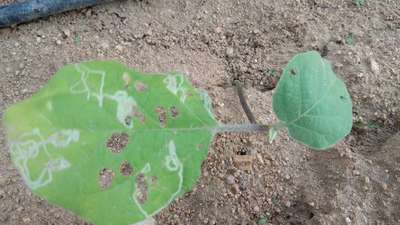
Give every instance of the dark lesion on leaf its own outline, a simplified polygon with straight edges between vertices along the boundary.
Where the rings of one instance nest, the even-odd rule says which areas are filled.
[[[289,70],[290,74],[290,75],[294,76],[297,75],[296,69],[293,69],[293,68]]]
[[[157,106],[159,107],[156,107],[155,112],[157,113],[158,117],[161,127],[165,127],[166,125],[167,118],[167,114],[165,108],[161,106]]]
[[[132,122],[132,116],[128,115],[129,116],[125,117],[124,121],[126,126],[130,126]]]
[[[174,119],[178,117],[179,113],[179,112],[176,106],[172,106],[171,108],[170,106],[170,110],[172,118],[174,118]]]
[[[120,173],[124,176],[130,176],[133,172],[133,168],[129,162],[127,161],[123,161],[120,166],[119,169],[120,169]]]
[[[140,204],[144,204],[146,202],[148,195],[148,186],[145,179],[145,175],[143,173],[139,173],[136,177],[136,189],[137,187],[136,194],[136,198]]]
[[[106,145],[109,150],[114,153],[120,153],[125,148],[129,141],[129,137],[127,133],[121,132],[123,133],[113,133],[112,135],[107,141]]]
[[[110,169],[104,168],[102,169],[101,169],[99,173],[99,177],[98,184],[101,189],[104,190],[110,186],[115,175],[115,173]]]

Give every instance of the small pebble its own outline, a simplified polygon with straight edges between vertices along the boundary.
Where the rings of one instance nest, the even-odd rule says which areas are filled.
[[[388,189],[388,185],[386,183],[382,183],[382,187],[384,191],[387,191]]]
[[[71,36],[71,32],[67,29],[63,29],[65,30],[62,30],[63,37],[66,38],[70,37]]]
[[[232,47],[228,47],[226,50],[226,56],[230,58],[234,56],[234,51]]]
[[[370,67],[372,72],[376,75],[378,75],[380,72],[379,64],[375,61],[375,59],[371,57],[369,61],[370,61]]]
[[[348,217],[346,217],[345,220],[346,224],[351,224],[352,220]]]
[[[235,179],[232,175],[228,175],[226,178],[226,183],[230,185],[234,184],[235,183]]]
[[[118,45],[115,47],[118,51],[122,52],[124,48],[122,47],[124,46]]]
[[[256,211],[256,213],[260,211],[260,208],[257,206],[256,205],[253,209],[255,213]]]
[[[219,34],[220,33],[222,32],[222,28],[221,27],[217,27],[216,29],[215,27],[215,33]]]
[[[101,48],[104,49],[108,49],[109,48],[109,44],[106,42],[102,42],[100,45]]]

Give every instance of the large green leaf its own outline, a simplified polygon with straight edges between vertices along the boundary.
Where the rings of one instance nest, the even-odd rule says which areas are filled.
[[[273,97],[273,109],[279,119],[288,128],[290,136],[314,149],[325,149],[330,147],[349,133],[352,126],[352,104],[351,99],[343,82],[337,78],[328,61],[320,57],[319,53],[312,51],[305,53],[296,55],[289,63],[284,70]]]
[[[8,109],[5,114],[5,120],[12,159],[28,186],[38,195],[53,203],[68,209],[98,225],[126,225],[143,221],[152,222],[151,217],[169,204],[173,200],[191,189],[199,177],[201,164],[205,158],[217,124],[211,111],[210,102],[207,95],[194,89],[184,77],[178,74],[160,75],[144,75],[115,62],[105,61],[94,61],[64,67],[51,79],[47,86],[31,98]]]

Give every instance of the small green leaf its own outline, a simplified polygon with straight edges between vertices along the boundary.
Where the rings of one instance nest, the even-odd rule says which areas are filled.
[[[81,41],[81,39],[79,35],[76,35],[74,39],[74,43],[77,45],[80,45]]]
[[[365,2],[365,0],[354,0],[354,3],[358,6],[364,6]]]
[[[314,149],[325,149],[330,147],[343,138],[350,132],[352,125],[352,104],[351,99],[343,82],[337,78],[332,69],[329,62],[324,59],[315,51],[305,53],[296,55],[289,63],[285,69],[273,97],[273,109],[281,122],[288,128],[290,136],[302,143]]]
[[[345,43],[349,45],[354,45],[355,43],[355,37],[353,33],[349,33],[346,37],[345,39]]]
[[[273,142],[276,137],[278,133],[276,128],[273,126],[269,129],[268,134],[268,139],[270,144]]]
[[[268,219],[266,217],[263,217],[259,218],[259,219],[257,223],[257,225],[266,225],[268,223]]]
[[[278,75],[276,70],[272,68],[273,69],[266,69],[264,72],[264,74],[272,77],[276,77]]]
[[[191,189],[199,177],[202,161],[206,158],[209,145],[214,135],[214,129],[217,125],[212,113],[210,101],[205,93],[199,92],[180,74],[157,75],[146,75],[130,69],[116,62],[104,61],[94,61],[67,66],[61,69],[40,92],[28,99],[9,108],[5,114],[5,120],[12,159],[26,183],[37,195],[74,212],[91,222],[100,225],[126,225],[145,221],[150,223],[155,221],[151,218],[175,199]]]

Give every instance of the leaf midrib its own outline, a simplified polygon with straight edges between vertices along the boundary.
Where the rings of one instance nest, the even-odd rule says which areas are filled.
[[[289,126],[296,123],[296,122],[302,118],[311,111],[327,96],[334,85],[338,80],[339,79],[334,78],[330,84],[329,85],[327,90],[322,97],[315,102],[312,106],[301,114],[295,119],[287,123],[287,126]]]

